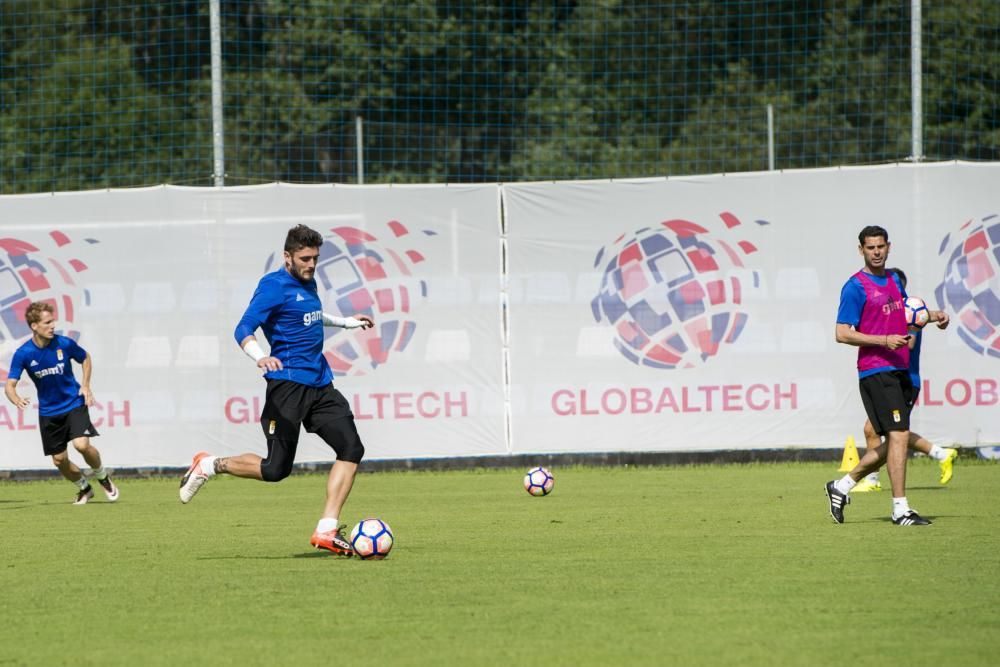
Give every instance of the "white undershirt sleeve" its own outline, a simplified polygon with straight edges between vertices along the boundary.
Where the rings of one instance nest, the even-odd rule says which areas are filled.
[[[256,362],[258,362],[267,356],[266,354],[255,339],[251,339],[242,348],[245,354]]]
[[[338,327],[350,329],[358,328],[364,326],[366,322],[353,317],[340,317],[331,315],[324,312],[322,315],[322,319],[324,326]]]

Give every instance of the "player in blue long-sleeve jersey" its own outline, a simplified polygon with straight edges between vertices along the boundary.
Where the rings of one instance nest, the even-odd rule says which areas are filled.
[[[261,423],[267,443],[267,458],[251,453],[228,457],[216,457],[204,452],[197,453],[180,483],[180,500],[188,503],[211,476],[221,473],[275,483],[288,476],[292,469],[301,426],[318,435],[336,452],[337,459],[328,476],[323,514],[311,539],[311,545],[349,558],[354,553],[341,533],[340,512],[350,492],[364,448],[356,429],[353,414],[346,399],[332,384],[332,373],[323,355],[323,325],[348,328],[371,327],[374,323],[370,316],[336,317],[323,313],[314,275],[323,240],[319,233],[302,224],[288,231],[284,247],[284,267],[262,277],[250,302],[234,333],[237,342],[265,373],[267,388]],[[259,328],[270,345],[270,354],[264,352],[254,335]]]
[[[55,310],[49,302],[33,302],[25,310],[25,319],[33,335],[14,352],[4,394],[18,409],[25,410],[31,402],[17,393],[16,385],[25,371],[36,386],[39,409],[39,430],[45,455],[49,456],[62,475],[79,487],[73,505],[84,505],[95,496],[86,475],[69,459],[67,449],[70,442],[83,457],[110,501],[115,502],[119,496],[119,491],[103,466],[100,453],[90,442],[90,438],[99,435],[89,417],[89,407],[94,403],[90,386],[92,360],[89,354],[72,339],[55,333]],[[73,360],[82,366],[83,385],[76,380],[72,368]]]

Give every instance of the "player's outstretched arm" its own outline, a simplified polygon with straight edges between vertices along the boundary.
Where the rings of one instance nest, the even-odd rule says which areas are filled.
[[[267,371],[277,371],[283,368],[282,362],[277,357],[269,356],[262,350],[254,335],[246,336],[241,342],[240,345],[245,354],[255,361],[258,367]]]
[[[30,404],[30,400],[19,396],[16,391],[17,379],[8,378],[5,385],[5,395],[9,401],[19,409],[23,410]]]
[[[322,319],[324,326],[347,328],[347,329],[360,328],[366,329],[374,326],[374,322],[372,318],[363,314],[356,317],[340,317],[328,314],[324,312],[322,315]]]
[[[950,322],[950,317],[946,312],[938,310],[929,310],[929,322],[935,322],[938,328],[943,330],[947,328]]]

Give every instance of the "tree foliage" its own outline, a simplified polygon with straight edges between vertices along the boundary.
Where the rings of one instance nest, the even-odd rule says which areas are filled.
[[[450,0],[311,0],[222,0],[226,179],[231,184],[272,181],[349,182],[357,179],[355,118],[363,118],[365,175],[368,182],[468,182],[649,176],[767,169],[767,107],[773,108],[775,161],[779,169],[905,160],[911,153],[909,4],[891,0],[673,0],[522,3]],[[98,0],[3,0],[0,11],[0,193],[175,183],[211,184],[213,166],[208,3],[204,0],[105,3]],[[1000,151],[1000,5],[993,0],[949,0],[924,4],[923,41],[924,152],[930,159],[996,159]]]

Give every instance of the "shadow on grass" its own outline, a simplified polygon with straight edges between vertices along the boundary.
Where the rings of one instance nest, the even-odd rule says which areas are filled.
[[[279,556],[253,555],[240,555],[207,557],[200,557],[195,560],[276,560],[299,559],[320,559],[327,558],[335,560],[346,560],[319,550],[309,552]]]
[[[937,521],[943,519],[956,518],[956,515],[936,515],[922,514],[920,515],[932,522],[932,524]],[[892,524],[892,519],[888,516],[884,517],[872,519],[868,521],[873,522],[887,524]],[[913,526],[900,526],[903,528],[915,527]],[[922,526],[914,526],[918,528]]]
[[[0,507],[0,511],[4,511],[17,510],[45,506],[60,506],[68,503],[46,501],[12,500],[1,500],[0,504],[7,505],[13,505],[15,506]]]

